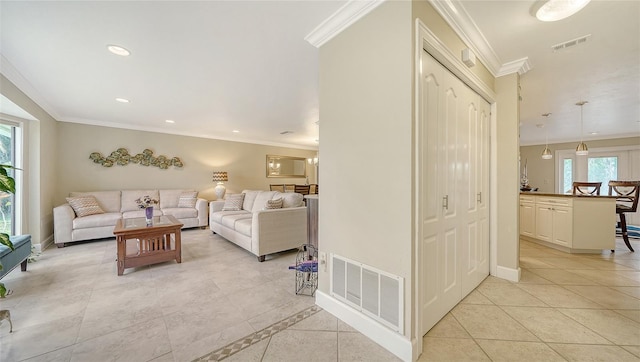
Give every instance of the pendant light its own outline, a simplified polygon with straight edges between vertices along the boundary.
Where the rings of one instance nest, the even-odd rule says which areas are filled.
[[[542,153],[541,157],[546,160],[547,159],[552,159],[553,155],[548,147],[548,131],[545,123],[541,126],[545,128],[545,140],[546,140],[545,144],[545,148]],[[549,115],[551,115],[551,113],[545,113],[541,115],[545,117],[548,119]]]
[[[583,105],[589,102],[587,101],[581,101],[576,103],[576,105],[580,106],[581,112],[581,138],[580,142],[576,148],[576,155],[582,156],[584,155],[588,155],[588,150],[587,146],[583,141]]]

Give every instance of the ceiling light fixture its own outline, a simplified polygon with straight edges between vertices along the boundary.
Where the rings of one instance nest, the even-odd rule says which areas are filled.
[[[170,119],[164,121],[167,123],[173,124],[176,122],[173,120],[168,120]]]
[[[539,21],[550,22],[561,20],[573,15],[586,6],[591,0],[540,0],[535,3],[532,9],[532,13]]]
[[[240,131],[238,130],[232,130],[232,133],[240,133]]]
[[[545,148],[542,153],[541,157],[543,158],[541,159],[552,159],[553,155],[548,147],[548,132],[545,126],[545,124],[541,124],[539,128],[545,128],[545,140],[546,138]],[[548,117],[552,114],[550,113],[545,113],[541,115],[545,117],[548,119]]]
[[[115,98],[116,101],[122,103],[129,103],[131,102],[127,99],[123,98]]]
[[[130,55],[130,51],[123,47],[115,45],[107,45],[107,49],[112,53],[121,56],[128,56]]]
[[[588,155],[588,150],[587,146],[583,141],[583,105],[589,102],[587,101],[581,101],[576,103],[576,105],[580,106],[581,112],[581,138],[580,142],[576,148],[576,155],[582,156],[583,155]]]

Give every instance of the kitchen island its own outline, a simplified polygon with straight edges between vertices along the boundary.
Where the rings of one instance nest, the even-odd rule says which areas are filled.
[[[526,192],[520,192],[520,213],[519,217],[520,237],[525,240],[531,241],[563,251],[571,253],[600,253],[604,250],[615,250],[616,196],[596,196]]]

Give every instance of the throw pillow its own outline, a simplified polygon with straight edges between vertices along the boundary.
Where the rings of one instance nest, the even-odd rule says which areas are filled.
[[[278,199],[267,200],[267,201],[264,208],[265,210],[272,209],[278,209],[282,208],[283,203],[283,199],[282,198],[278,198]]]
[[[242,207],[244,199],[245,193],[240,193],[242,194],[233,194],[227,195],[224,205],[222,209],[224,211],[238,211],[242,210]]]
[[[194,208],[196,204],[198,192],[196,191],[189,191],[187,192],[182,192],[179,198],[178,207],[179,208]]]
[[[73,209],[77,216],[80,217],[97,214],[103,214],[104,212],[98,203],[94,196],[89,195],[87,196],[69,197],[65,199]]]

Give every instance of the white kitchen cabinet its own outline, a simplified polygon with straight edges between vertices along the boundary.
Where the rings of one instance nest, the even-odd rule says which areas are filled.
[[[598,253],[604,250],[615,248],[615,225],[616,221],[615,206],[615,198],[604,196],[583,196],[544,194],[521,194],[520,199],[520,234],[523,239],[532,241],[561,250],[571,252],[594,252]]]

